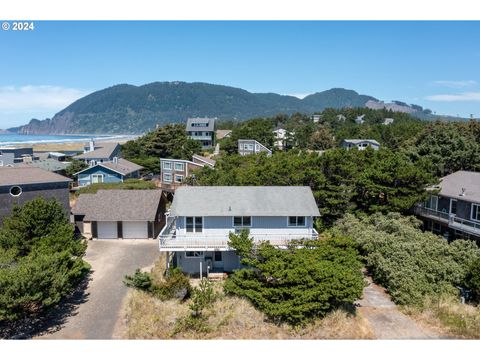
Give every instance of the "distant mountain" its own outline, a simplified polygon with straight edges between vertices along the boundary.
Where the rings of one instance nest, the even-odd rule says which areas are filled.
[[[26,125],[9,129],[9,131],[25,134],[138,134],[154,128],[157,124],[162,125],[166,123],[184,122],[189,117],[216,117],[220,119],[244,120],[249,118],[273,116],[280,113],[291,114],[295,112],[310,113],[319,112],[327,108],[363,107],[367,105],[383,104],[374,97],[359,94],[352,90],[336,88],[310,95],[303,99],[272,93],[251,93],[245,90],[232,87],[202,83],[170,82],[156,82],[140,86],[136,86],[125,84],[113,86],[90,94],[76,101],[58,113],[53,118],[43,120],[33,119]],[[407,112],[416,113],[423,112],[405,104]]]

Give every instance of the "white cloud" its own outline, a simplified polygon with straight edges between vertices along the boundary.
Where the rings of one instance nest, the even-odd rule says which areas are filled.
[[[437,85],[452,88],[464,88],[476,86],[478,84],[477,81],[473,80],[461,80],[457,81],[445,80],[437,80],[439,81],[434,81],[434,84]]]
[[[426,99],[431,101],[444,102],[453,102],[472,101],[477,102],[475,101],[480,101],[480,92],[464,92],[466,93],[456,94],[442,94],[427,96]]]
[[[24,86],[0,86],[0,112],[5,113],[23,113],[43,111],[56,112],[61,110],[76,100],[88,94],[88,91],[72,88],[68,88],[59,86],[45,85],[26,85]]]

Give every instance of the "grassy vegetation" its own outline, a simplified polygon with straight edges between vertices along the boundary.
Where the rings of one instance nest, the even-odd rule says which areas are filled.
[[[156,189],[156,185],[153,182],[136,179],[130,179],[120,183],[99,183],[80,188],[76,193],[77,196],[83,194],[93,194],[100,190],[120,189],[127,190],[135,190],[152,189]]]
[[[461,304],[456,297],[442,297],[440,298],[427,298],[422,308],[410,306],[401,308],[405,313],[421,323],[432,328],[447,337],[463,338],[468,339],[480,339],[480,307],[467,304]]]
[[[122,338],[135,339],[369,339],[373,338],[373,333],[366,319],[361,316],[343,308],[331,312],[324,318],[301,327],[293,327],[285,324],[277,325],[269,321],[263,313],[253,307],[247,300],[234,296],[224,296],[223,291],[223,282],[214,282],[213,286],[216,294],[214,305],[203,310],[203,331],[197,331],[180,324],[191,315],[191,299],[186,301],[172,300],[162,301],[147,292],[130,289],[123,315],[125,325],[121,332]],[[153,281],[163,281],[163,275],[165,268],[165,259],[162,255],[150,272]],[[198,287],[199,279],[191,279],[192,286]]]

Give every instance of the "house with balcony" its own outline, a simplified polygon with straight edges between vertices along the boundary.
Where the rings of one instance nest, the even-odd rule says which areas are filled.
[[[194,140],[201,142],[203,149],[215,146],[215,118],[190,118],[187,120],[186,131],[189,137]]]
[[[196,154],[192,155],[192,160],[160,158],[160,168],[161,172],[160,176],[161,188],[169,190],[174,190],[182,184],[186,178],[192,175],[195,170],[199,170],[206,166],[214,168],[216,161]]]
[[[315,217],[320,216],[312,191],[309,187],[297,186],[190,186],[177,189],[171,208],[167,211],[165,225],[158,238],[160,251],[167,253],[168,262],[181,268],[185,273],[216,272],[230,272],[240,267],[240,259],[228,245],[230,233],[237,233],[246,228],[255,242],[269,241],[273,246],[286,247],[292,240],[309,239],[316,239],[318,235],[313,226]]]
[[[480,172],[458,171],[447,176],[443,177],[438,185],[429,189],[431,193],[427,200],[416,205],[413,210],[415,214],[423,220],[425,230],[430,230],[451,240],[458,238],[465,238],[480,241]]]
[[[268,156],[272,155],[272,151],[262,144],[257,141],[253,139],[239,139],[238,142],[238,151],[241,156],[256,154],[262,152],[266,152]]]

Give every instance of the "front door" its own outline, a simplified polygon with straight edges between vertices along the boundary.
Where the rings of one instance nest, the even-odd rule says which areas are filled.
[[[103,183],[103,174],[93,174],[92,177],[92,183]]]
[[[218,270],[223,270],[224,265],[223,260],[223,252],[219,251],[215,251],[214,253],[213,266],[214,270],[220,269]]]

